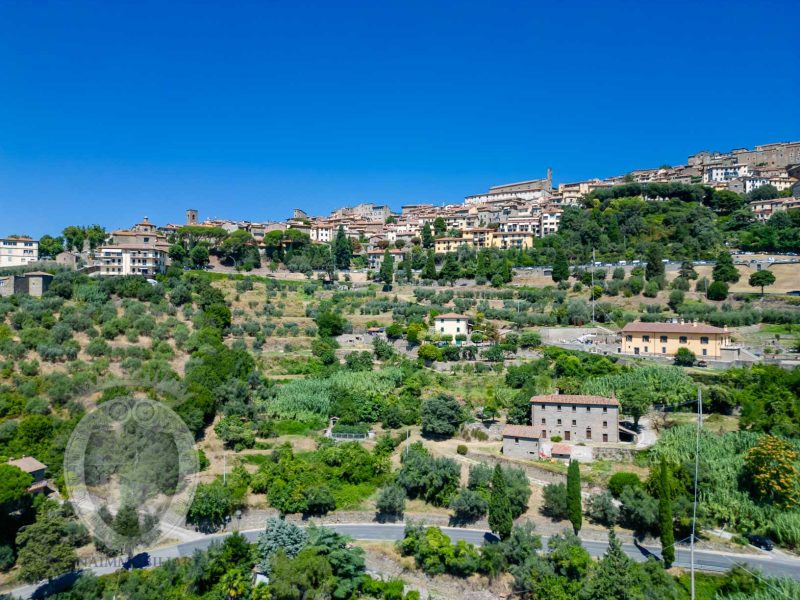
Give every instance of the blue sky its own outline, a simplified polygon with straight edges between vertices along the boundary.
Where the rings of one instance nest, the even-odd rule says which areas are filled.
[[[510,2],[461,0],[457,2],[223,2],[3,0],[0,4],[0,233],[54,234],[67,225],[99,222],[109,228],[131,225],[146,214],[157,223],[182,222],[185,207],[198,207],[201,215],[259,220],[286,218],[296,206],[317,214],[358,202],[456,202],[491,185],[538,177],[552,165],[556,181],[569,181],[684,161],[688,154],[704,149],[726,149],[800,138],[800,47],[796,38],[800,2]]]

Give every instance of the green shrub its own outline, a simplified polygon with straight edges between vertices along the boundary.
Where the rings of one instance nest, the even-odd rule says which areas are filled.
[[[629,486],[642,487],[643,483],[636,473],[626,472],[618,472],[613,475],[610,478],[607,486],[614,498],[619,499],[624,489]]]

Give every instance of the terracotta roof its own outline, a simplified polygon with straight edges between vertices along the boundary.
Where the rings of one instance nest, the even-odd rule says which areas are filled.
[[[530,403],[552,403],[569,405],[574,404],[587,405],[596,405],[619,406],[619,402],[615,397],[607,398],[602,396],[588,395],[549,394],[543,395],[535,396],[530,399]]]
[[[566,455],[570,456],[571,452],[572,446],[568,444],[557,443],[552,446],[551,455],[555,454],[562,455]]]
[[[701,323],[671,323],[655,322],[651,323],[647,322],[636,321],[628,324],[622,329],[622,333],[627,333],[631,332],[636,333],[700,333],[719,334],[725,332],[725,329]]]
[[[506,425],[503,430],[503,437],[521,437],[538,439],[539,437],[534,427],[521,425]]]
[[[48,276],[52,277],[53,275],[50,273],[45,272],[41,271],[32,271],[34,272],[30,272],[24,273],[24,276]]]
[[[470,318],[466,315],[454,313],[446,313],[435,316],[435,319],[468,319]]]
[[[25,456],[19,459],[9,461],[8,464],[16,467],[28,473],[42,469],[46,469],[46,465],[34,458],[29,456]]]

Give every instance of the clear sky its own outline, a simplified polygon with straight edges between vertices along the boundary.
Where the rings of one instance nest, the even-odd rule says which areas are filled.
[[[774,1],[632,2],[438,1],[369,2],[101,0],[0,0],[0,233],[57,234],[65,225],[99,223],[109,228],[131,225],[146,214],[156,223],[183,222],[186,207],[198,208],[201,216],[261,220],[287,218],[295,206],[320,215],[337,206],[360,203],[458,202],[495,184],[540,177],[552,166],[556,182],[619,174],[633,169],[683,163],[689,154],[705,149],[723,150],[800,138],[800,3],[795,0]]]

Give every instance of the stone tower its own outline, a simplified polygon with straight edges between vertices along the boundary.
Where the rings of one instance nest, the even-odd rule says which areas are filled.
[[[197,225],[198,213],[197,209],[186,209],[186,225]]]

